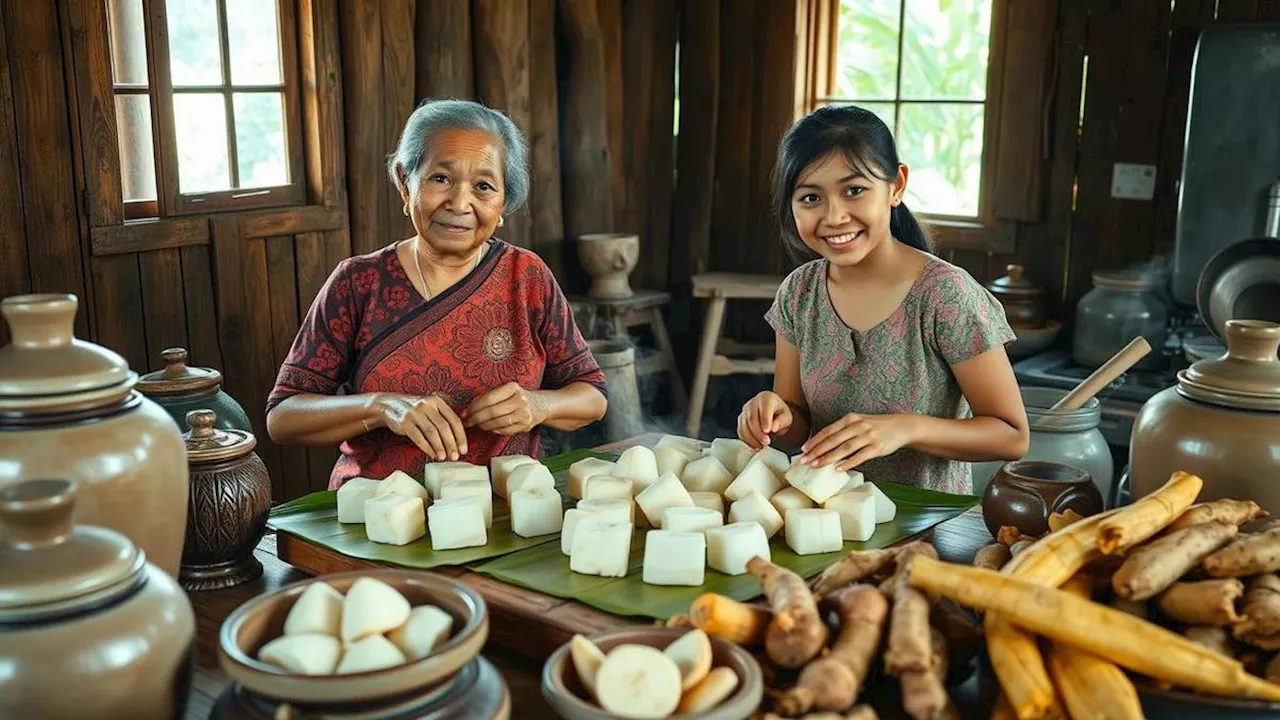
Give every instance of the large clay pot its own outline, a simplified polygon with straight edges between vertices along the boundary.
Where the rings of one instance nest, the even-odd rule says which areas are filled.
[[[1021,265],[1011,264],[1006,267],[1007,275],[991,282],[987,287],[1003,306],[1008,323],[1015,329],[1036,329],[1045,325],[1044,290],[1024,277],[1024,270]]]
[[[638,263],[639,239],[637,235],[605,233],[581,235],[578,239],[578,255],[584,269],[591,277],[592,282],[588,291],[588,297],[599,299],[621,299],[631,297],[634,293],[629,284],[628,276]]]
[[[1178,373],[1178,384],[1153,396],[1140,410],[1132,431],[1130,449],[1131,493],[1135,500],[1156,490],[1177,470],[1194,473],[1205,481],[1199,499],[1205,501],[1224,497],[1255,500],[1273,515],[1280,514],[1280,429],[1280,324],[1251,320],[1231,320],[1226,323],[1227,353],[1220,358],[1200,361]]]
[[[181,430],[165,410],[133,388],[138,378],[117,353],[74,337],[73,324],[78,302],[74,294],[12,296],[0,302],[0,310],[8,325],[13,343],[0,349],[0,459],[0,488],[27,479],[61,477],[79,483],[75,522],[107,527],[126,535],[158,567],[177,578],[186,524],[188,493],[188,468]]]
[[[234,586],[261,576],[263,567],[252,553],[264,534],[271,503],[271,484],[265,464],[255,452],[256,438],[249,431],[216,429],[217,415],[211,410],[192,410],[184,419],[191,429],[185,435],[190,465],[190,496],[187,529],[179,579],[180,584],[189,591],[215,590]]]
[[[0,638],[0,717],[50,720],[94,718],[181,718],[185,711],[193,670],[195,621],[191,605],[179,585],[153,564],[124,536],[106,528],[72,524],[83,486],[62,479],[23,481],[0,489]]]
[[[161,354],[166,364],[164,369],[145,374],[138,381],[137,390],[163,407],[180,427],[184,427],[186,415],[193,410],[207,409],[215,412],[217,417],[215,427],[222,429],[235,429],[253,433],[253,428],[250,420],[242,406],[222,389],[223,376],[220,371],[211,368],[195,367],[187,365],[189,355],[185,348],[176,347],[163,350]]]

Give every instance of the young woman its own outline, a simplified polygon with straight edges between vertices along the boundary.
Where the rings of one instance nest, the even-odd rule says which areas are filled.
[[[870,111],[855,107],[823,107],[793,125],[782,141],[774,177],[775,203],[787,249],[801,265],[784,280],[766,318],[777,333],[774,390],[760,393],[745,405],[738,419],[738,437],[756,449],[768,444],[802,452],[796,462],[863,471],[869,480],[886,480],[957,493],[973,492],[969,462],[1019,458],[1026,452],[1029,438],[1026,414],[1004,345],[1015,338],[996,299],[967,272],[933,255],[927,236],[903,202],[909,171],[899,160],[890,129]]]

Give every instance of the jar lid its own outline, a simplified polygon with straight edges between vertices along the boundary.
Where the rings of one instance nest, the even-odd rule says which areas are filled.
[[[237,429],[222,429],[213,427],[218,417],[211,409],[199,409],[186,412],[185,419],[190,429],[183,436],[186,445],[189,461],[193,463],[210,463],[241,457],[252,452],[256,445],[256,437],[251,433]]]
[[[1227,352],[1220,357],[1198,361],[1178,374],[1180,392],[1197,400],[1240,409],[1267,411],[1280,411],[1280,359],[1276,356],[1280,345],[1280,324],[1256,320],[1229,320],[1226,324]]]
[[[11,344],[0,348],[0,410],[15,412],[52,410],[96,400],[104,403],[116,400],[128,393],[138,377],[120,355],[104,347],[74,337],[74,321],[78,304],[77,296],[70,294],[40,294],[9,297],[0,302],[0,308],[10,332]]]
[[[1011,264],[1006,267],[1007,275],[991,282],[987,288],[997,295],[1016,296],[1038,296],[1043,294],[1043,289],[1025,278],[1023,265]]]
[[[0,544],[0,624],[44,620],[85,609],[127,591],[141,580],[146,555],[123,535],[107,528],[72,524],[78,484],[62,479],[26,480],[0,489],[0,525],[4,530]]]
[[[1158,285],[1158,277],[1150,274],[1131,271],[1097,271],[1092,274],[1093,286],[1122,291],[1147,291],[1155,289]]]
[[[149,396],[170,395],[198,391],[218,387],[222,381],[222,374],[215,369],[187,366],[189,355],[185,348],[176,347],[163,350],[161,355],[167,365],[164,369],[151,372],[141,376],[137,384],[137,390]]]

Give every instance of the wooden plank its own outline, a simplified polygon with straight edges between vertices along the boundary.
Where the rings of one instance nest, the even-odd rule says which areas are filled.
[[[382,160],[393,148],[382,145],[382,86],[383,82],[381,2],[339,3],[340,17],[346,139],[347,181],[350,213],[349,224],[354,251],[361,254],[371,252],[383,246],[387,240],[384,226],[387,178]]]
[[[30,289],[29,261],[25,229],[23,225],[23,199],[19,152],[17,145],[9,47],[6,29],[5,6],[0,5],[0,257],[5,258],[0,264],[0,298],[27,293]],[[8,343],[8,325],[0,322],[0,342]]]
[[[210,261],[210,247],[205,245],[184,247],[177,251],[181,256],[182,280],[185,291],[186,324],[190,362],[201,366],[223,368],[223,359],[218,330],[217,312],[213,284],[213,274]]]
[[[624,139],[628,129],[625,116],[631,113],[630,105],[635,99],[631,86],[624,84],[623,61],[624,50],[623,15],[623,0],[598,0],[598,13],[603,46],[607,49],[604,55],[604,82],[606,135],[609,152],[609,180],[613,197],[613,212],[611,230],[618,232],[639,232],[638,211],[629,195],[631,188],[626,179],[626,143]]]
[[[188,218],[169,218],[128,221],[122,224],[93,227],[90,233],[93,256],[103,256],[144,252],[207,244],[209,240],[208,220],[200,217]]]
[[[278,367],[287,355],[297,334],[300,322],[299,318],[295,256],[295,241],[293,237],[265,238],[266,260],[273,362]],[[273,493],[287,500],[303,496],[310,491],[307,448],[301,445],[284,445],[279,447],[281,459],[281,475],[273,478]]]
[[[144,308],[139,271],[139,262],[136,254],[91,257],[90,267],[96,292],[94,300],[95,341],[113,350],[125,358],[131,368],[147,368],[149,361],[143,319]]]
[[[416,69],[415,84],[417,98],[457,98],[466,99],[474,97],[471,7],[471,0],[418,0],[415,22]]]
[[[989,279],[987,275],[987,253],[973,250],[953,250],[948,252],[950,262],[964,269],[980,283],[986,283]]]
[[[1052,89],[1050,84],[1051,60],[1055,48],[1052,41],[1056,15],[1054,4],[1046,2],[1020,2],[1015,0],[1006,3],[1004,75],[999,98],[995,99],[999,115],[994,184],[994,207],[996,217],[1031,222],[1039,220],[1043,202],[1045,159],[1048,149],[1048,99]]]
[[[1280,20],[1280,0],[1259,0],[1258,19],[1268,21]]]
[[[63,58],[57,9],[53,3],[23,3],[7,0],[3,3],[4,29],[11,66],[22,70],[11,77],[18,157],[20,182],[23,192],[23,220],[26,232],[31,291],[76,293],[86,311],[76,314],[76,333],[82,337],[89,337],[87,318],[91,298],[87,297],[79,240],[79,226],[76,215],[71,142],[66,95],[57,89],[64,87]]]
[[[309,203],[345,208],[347,193],[343,135],[344,131],[340,36],[337,0],[300,0],[300,52],[302,60],[303,105]]]
[[[91,227],[119,224],[123,219],[123,206],[119,151],[107,24],[106,0],[62,0],[60,6],[65,17],[70,40],[72,76],[74,80],[79,132],[81,138],[85,189],[85,198]]]
[[[677,146],[677,172],[670,261],[672,286],[685,285],[693,274],[707,271],[706,262],[711,246],[712,188],[715,181],[715,162],[718,133],[720,82],[720,0],[681,4],[679,85],[681,105]]]
[[[285,210],[263,211],[237,214],[242,217],[245,236],[250,239],[281,236],[302,233],[341,229],[346,224],[347,214],[344,207],[304,206]],[[379,178],[385,183],[385,174]]]
[[[555,38],[555,0],[529,0],[529,27],[530,157],[532,185],[530,198],[531,226],[531,246],[542,258],[557,279],[565,281],[564,268],[570,252],[565,240],[561,179],[556,45]]]
[[[748,207],[751,203],[743,200],[752,197],[755,118],[752,111],[759,58],[756,50],[755,33],[760,0],[734,0],[724,4],[721,17],[721,35],[719,107],[737,111],[722,113],[719,119],[715,152],[715,180],[711,188],[712,202],[711,251],[714,262],[709,261],[710,269],[739,272],[764,272],[769,269],[758,259],[769,257],[744,239],[748,236]]]
[[[381,24],[382,38],[382,97],[380,107],[382,115],[382,135],[380,159],[393,150],[405,123],[415,106],[414,89],[415,58],[414,53],[414,21],[415,0],[382,0]],[[380,246],[395,239],[413,236],[415,231],[410,220],[401,210],[403,204],[398,189],[388,180],[384,171],[378,186],[385,197],[383,205],[385,235]]]
[[[475,0],[473,7],[475,70],[474,80],[478,100],[488,106],[504,111],[521,131],[526,131],[532,124],[530,88],[530,57],[529,6],[527,0],[512,2],[508,0]],[[506,217],[504,227],[497,233],[506,241],[525,248],[532,246],[532,217],[527,206]]]
[[[147,343],[147,362],[144,367],[149,371],[165,368],[162,350],[172,347],[188,347],[185,301],[181,260],[179,249],[162,249],[138,254],[143,304],[142,320],[144,324]]]
[[[756,29],[757,89],[755,93],[752,168],[749,177],[753,179],[750,200],[747,204],[747,228],[742,240],[749,248],[749,258],[756,269],[764,272],[784,273],[791,268],[779,234],[777,220],[772,210],[772,193],[771,180],[781,138],[792,122],[793,101],[797,79],[796,62],[798,33],[796,0],[768,0],[759,7]]]

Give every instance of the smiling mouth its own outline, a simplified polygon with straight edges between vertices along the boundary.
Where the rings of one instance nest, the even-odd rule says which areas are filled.
[[[846,246],[862,235],[864,231],[859,230],[853,232],[830,236],[820,236],[820,239],[827,244],[836,247]]]
[[[472,231],[472,228],[439,221],[432,221],[438,226],[447,232],[459,233]]]

